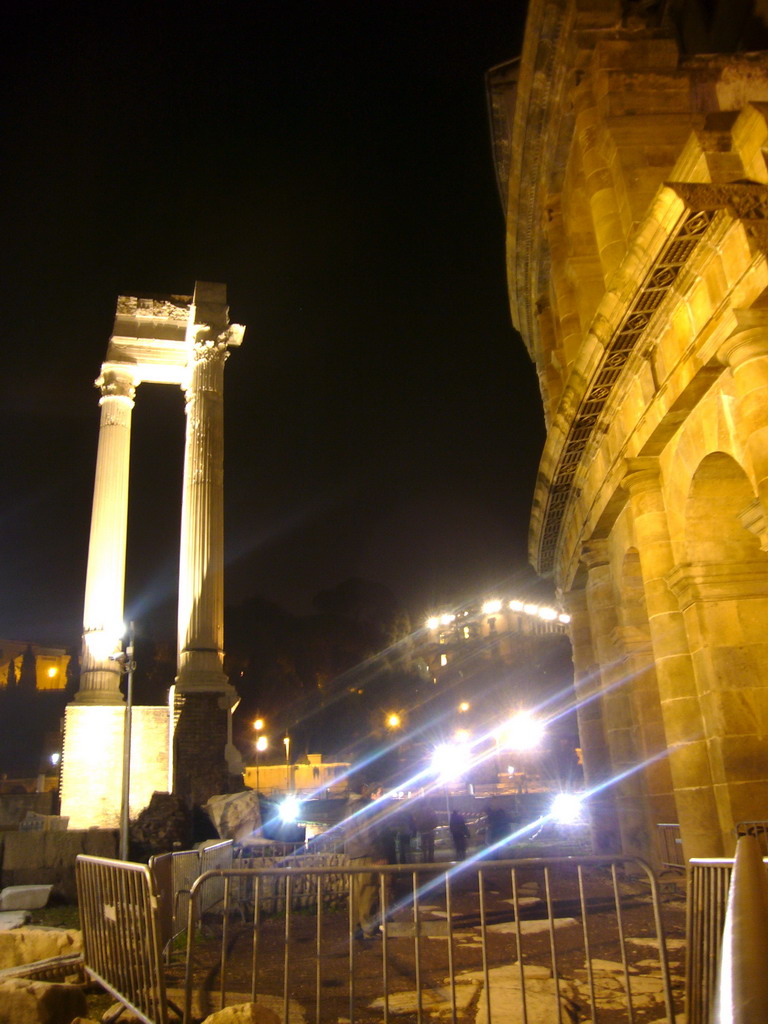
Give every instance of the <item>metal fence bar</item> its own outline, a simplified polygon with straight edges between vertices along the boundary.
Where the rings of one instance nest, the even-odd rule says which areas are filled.
[[[463,1016],[461,999],[480,999],[478,1024],[491,1024],[492,1014],[508,1016],[511,998],[527,1022],[532,1012],[526,989],[532,984],[527,965],[550,968],[544,998],[558,1000],[558,1012],[551,1014],[552,1021],[566,1018],[565,999],[577,998],[581,1012],[596,1024],[613,1015],[616,988],[597,983],[590,964],[593,956],[615,950],[614,959],[621,960],[629,1012],[635,1011],[632,977],[647,949],[627,949],[628,935],[651,937],[658,949],[658,968],[649,969],[659,979],[656,1011],[675,1021],[658,892],[652,872],[641,860],[620,857],[536,858],[515,861],[465,862],[452,865],[365,866],[294,864],[291,867],[221,868],[205,873],[192,883],[187,911],[187,954],[184,972],[184,1024],[192,1024],[193,1005],[200,996],[211,1002],[194,1006],[194,1013],[203,1015],[231,1001],[267,1002],[284,1024],[295,1024],[295,999],[300,999],[307,1013],[313,1004],[317,1024],[347,1016],[350,1023],[370,1018],[373,998],[387,1021],[392,1012],[410,1012],[415,1022],[442,1012],[453,1021]],[[87,971],[145,1024],[168,1024],[158,927],[158,904],[151,873],[141,865],[83,857],[79,866]],[[355,874],[374,875],[381,900],[382,930],[380,941],[362,943],[356,939]],[[201,909],[214,879],[223,892],[201,935],[195,925],[204,919]],[[520,919],[536,916],[549,940],[545,946]],[[590,921],[600,914],[600,946],[597,953],[590,948]],[[448,939],[448,973],[441,949],[434,946],[431,935]],[[554,925],[557,917],[582,917],[581,927]],[[446,918],[446,930],[433,927],[429,917]],[[247,920],[241,913],[244,898],[254,902]],[[453,941],[461,941],[461,956],[454,960]],[[390,954],[395,956],[397,972],[388,970]],[[533,892],[538,904],[520,898]]]
[[[663,866],[670,868],[685,868],[686,864],[683,849],[680,825],[676,823],[657,823],[657,834],[659,838],[661,854],[661,862]]]
[[[733,860],[729,858],[704,859],[696,858],[689,861],[687,888],[686,955],[686,1024],[707,1024],[711,1021],[717,982],[717,975]]]
[[[153,890],[152,877],[147,866],[80,855],[76,862],[78,898],[84,941],[84,958],[86,973],[145,1024],[167,1024],[167,1005],[161,951],[157,894]]]

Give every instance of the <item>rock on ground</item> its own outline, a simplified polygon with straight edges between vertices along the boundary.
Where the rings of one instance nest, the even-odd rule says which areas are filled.
[[[71,1024],[73,1018],[82,1017],[87,1011],[86,996],[79,986],[22,979],[11,979],[0,983],[0,1022],[10,1024]]]
[[[260,1003],[247,1002],[227,1007],[212,1014],[204,1020],[202,1024],[281,1024],[282,1017],[265,1005]]]
[[[82,951],[82,933],[77,930],[37,927],[23,927],[0,932],[0,969],[15,967],[54,957],[70,955]]]

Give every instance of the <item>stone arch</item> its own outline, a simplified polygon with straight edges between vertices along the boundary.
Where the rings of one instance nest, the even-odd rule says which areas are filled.
[[[750,512],[755,502],[754,490],[742,466],[729,454],[715,450],[701,460],[691,479],[685,506],[683,546],[684,556],[668,580],[678,599],[683,613],[693,663],[723,841],[727,850],[733,846],[733,826],[740,821],[764,817],[768,799],[768,643],[764,625],[768,618],[768,555],[761,550],[758,537],[750,531]]]

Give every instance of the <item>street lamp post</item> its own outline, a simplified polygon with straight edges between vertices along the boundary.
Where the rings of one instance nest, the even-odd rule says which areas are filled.
[[[267,748],[268,744],[268,740],[266,736],[262,734],[258,738],[256,742],[256,789],[257,793],[260,792],[260,785],[259,776],[261,755]]]
[[[287,793],[291,791],[290,765],[290,737],[286,734],[283,740],[285,747],[286,773],[286,791]]]
[[[133,673],[135,668],[134,653],[135,632],[133,621],[129,626],[127,645],[122,659],[122,666],[126,674],[126,708],[124,722],[121,811],[119,832],[120,842],[120,860],[127,860],[129,849],[129,813],[131,764],[130,766],[132,727],[133,695]]]

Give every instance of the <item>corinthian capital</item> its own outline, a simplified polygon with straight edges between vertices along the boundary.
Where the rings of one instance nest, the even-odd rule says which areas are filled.
[[[95,380],[94,384],[100,391],[101,396],[100,404],[107,398],[123,398],[129,400],[132,404],[135,397],[136,382],[133,373],[124,369],[112,368],[104,365],[100,376]]]

